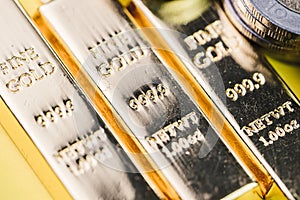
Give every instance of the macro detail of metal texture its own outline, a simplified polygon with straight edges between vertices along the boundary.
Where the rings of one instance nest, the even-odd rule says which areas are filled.
[[[171,50],[185,63],[187,68],[216,103],[221,111],[234,127],[273,178],[278,185],[289,199],[299,198],[299,177],[298,173],[299,163],[299,101],[286,86],[263,57],[258,54],[256,49],[234,28],[219,5],[208,1],[188,1],[190,6],[179,1],[144,1],[145,5],[137,0],[125,5],[136,21],[140,20],[144,16],[166,42]],[[153,41],[158,40],[150,35],[148,39]],[[258,177],[257,182],[262,182],[265,180]],[[139,21],[142,26],[151,26]],[[229,14],[229,10],[224,9]],[[145,7],[146,4],[150,10]],[[198,13],[189,13],[193,11]],[[144,14],[136,14],[139,12]]]
[[[1,126],[8,130],[14,130],[9,133],[24,155],[36,168],[37,173],[55,199],[138,199],[155,196],[140,174],[126,173],[134,167],[101,118],[94,110],[82,92],[64,69],[64,68],[26,18],[16,4],[12,1],[1,0],[1,12],[5,17],[0,17],[1,31],[0,47],[1,113],[7,116],[1,120]],[[43,169],[45,165],[46,161],[51,168],[47,171]],[[27,146],[29,142],[25,144],[25,140],[31,140],[31,146]],[[36,157],[36,152],[40,152],[41,157]],[[46,182],[52,180],[52,185]],[[59,181],[52,177],[57,176]],[[21,137],[25,139],[20,141]]]
[[[275,56],[279,57],[283,60],[295,62],[299,63],[300,47],[300,14],[296,10],[300,6],[296,2],[290,1],[284,1],[270,0],[266,1],[246,0],[227,0],[223,2],[230,19],[241,33],[261,46],[265,48],[265,50],[270,52]]]
[[[300,13],[300,2],[296,0],[278,0],[278,1],[288,8],[289,9],[290,9],[296,12]]]
[[[2,85],[0,95],[0,130],[7,133],[42,183],[54,199],[221,199],[225,200],[272,199],[280,200],[299,199],[299,128],[299,101],[260,54],[262,49],[255,45],[260,45],[273,56],[286,61],[299,62],[299,4],[297,0],[218,0],[214,1],[200,0],[118,0],[84,0],[1,0],[0,77]],[[1,185],[0,198],[7,199],[4,193],[7,187]],[[253,41],[247,41],[241,34]]]
[[[44,18],[49,30],[52,29],[54,35],[63,43],[86,72],[104,95],[110,105],[115,111],[115,117],[121,119],[145,150],[144,154],[155,163],[155,170],[162,174],[170,185],[169,190],[174,189],[177,194],[172,195],[160,184],[152,185],[155,191],[163,198],[206,199],[222,198],[244,186],[243,193],[256,186],[224,144],[208,121],[189,94],[170,70],[161,63],[153,52],[151,47],[139,36],[139,31],[134,30],[118,4],[110,0],[104,1],[89,0],[83,4],[78,0],[67,1],[63,0],[55,0],[39,7],[40,17]],[[47,33],[43,29],[39,26],[43,34]],[[211,109],[211,117],[216,113]],[[95,89],[95,95],[99,92]]]

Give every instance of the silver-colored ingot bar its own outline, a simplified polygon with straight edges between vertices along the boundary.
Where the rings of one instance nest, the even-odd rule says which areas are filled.
[[[145,4],[155,13],[159,13],[161,20],[155,17],[141,1],[138,6],[143,9],[149,19],[158,27],[161,34],[168,43],[173,51],[185,62],[188,69],[216,103],[220,109],[254,153],[258,157],[288,198],[292,199],[300,197],[299,188],[300,181],[299,170],[300,164],[299,159],[300,155],[299,140],[300,127],[299,122],[299,101],[268,64],[266,60],[259,55],[256,50],[232,25],[219,5],[206,0],[196,1],[194,6],[199,6],[199,9],[192,11],[197,12],[186,16],[185,13],[190,10],[180,9],[173,16],[168,12],[167,5],[161,6],[165,11],[152,9],[153,2],[144,0]],[[228,15],[233,14],[231,9],[225,9]]]
[[[60,37],[65,43],[103,93],[119,115],[143,146],[165,176],[183,199],[214,199],[223,197],[244,185],[251,183],[250,179],[219,138],[202,114],[200,110],[168,69],[160,62],[152,51],[131,26],[118,5],[110,0],[103,1],[93,0],[87,1],[83,4],[81,0],[56,0],[40,7],[40,11]]]
[[[130,199],[143,198],[148,195],[154,197],[140,175],[125,172],[129,162],[107,128],[88,102],[81,91],[74,83],[63,69],[61,65],[13,1],[1,0],[1,14],[0,23],[1,27],[0,52],[0,75],[1,87],[0,91],[1,97],[30,137],[74,199]]]

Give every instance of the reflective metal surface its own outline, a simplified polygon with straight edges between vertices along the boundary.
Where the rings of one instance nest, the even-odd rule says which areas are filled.
[[[224,6],[227,11],[228,15],[233,22],[234,25],[247,37],[265,48],[271,52],[279,55],[282,59],[299,62],[299,30],[300,26],[299,21],[300,14],[287,8],[277,1],[263,1],[241,0],[224,0]]]
[[[288,8],[289,9],[290,9],[296,12],[300,13],[300,2],[296,0],[278,0],[278,1]]]
[[[2,0],[0,11],[6,17],[0,17],[1,31],[0,64],[1,98],[27,133],[74,199],[129,199],[154,198],[154,195],[140,175],[128,173],[123,169],[134,168],[108,129],[74,82],[64,70],[62,66],[30,24],[14,2]],[[1,124],[10,123],[7,121],[2,121]],[[25,155],[29,157],[34,155]]]
[[[269,26],[274,25],[272,26],[277,26],[291,33],[300,34],[300,25],[299,21],[300,17],[299,13],[296,12],[286,8],[286,7],[281,4],[276,0],[259,1],[257,0],[244,0],[247,6],[251,9],[253,13],[255,13],[257,18],[261,18],[261,21],[265,24]]]
[[[172,26],[172,30],[149,14],[139,22],[146,24],[150,20],[164,29],[159,32],[164,38],[148,30],[135,30],[121,8],[116,2],[108,0],[72,1],[61,0],[41,2],[37,0],[20,0],[31,18],[54,49],[50,50],[46,41],[41,38],[14,3],[2,0],[1,18],[0,79],[2,83],[0,107],[0,124],[8,133],[54,199],[153,199],[157,198],[144,181],[144,177],[160,198],[168,199],[274,199],[299,198],[299,177],[296,170],[299,166],[298,114],[299,102],[291,93],[251,45],[239,35],[229,22],[219,6],[200,0],[167,1],[168,6],[160,6],[160,2],[152,1],[150,6],[156,14]],[[257,15],[246,4],[251,0],[225,0],[225,10],[247,36],[278,51],[283,56],[295,58],[298,52],[293,50],[297,35],[286,34],[279,28],[273,29],[276,25]],[[171,54],[159,54],[164,51],[171,53],[169,48],[158,49],[148,44],[141,36],[145,36],[160,43],[167,43],[188,68],[199,84],[190,81],[183,70],[174,73],[174,68],[186,68]],[[294,1],[278,0],[277,4],[297,14],[298,4]],[[211,105],[211,101],[217,105],[231,125]],[[136,11],[129,0],[123,0],[130,11]],[[233,135],[233,126],[240,135]],[[198,89],[199,85],[205,89],[204,93]],[[92,81],[85,77],[85,70]],[[127,155],[135,161],[133,165]],[[83,66],[82,71],[76,67]],[[240,143],[241,137],[245,143]]]
[[[287,60],[297,62],[299,57],[298,56],[299,52],[291,49],[288,49],[275,43],[272,43],[267,37],[269,36],[266,36],[266,38],[263,37],[257,33],[252,29],[241,19],[236,11],[233,6],[235,4],[229,0],[225,0],[224,3],[224,10],[226,11],[226,15],[229,17],[231,22],[237,27],[240,32],[256,43],[268,49],[269,52],[274,56],[283,60]],[[257,27],[260,31],[260,26],[254,26]],[[295,44],[291,42],[293,46]]]
[[[46,18],[56,32],[69,48],[115,109],[117,113],[123,120],[146,150],[149,155],[155,162],[159,169],[183,199],[211,199],[220,198],[251,182],[249,178],[216,134],[192,99],[175,77],[158,59],[147,44],[131,27],[119,7],[113,1],[89,1],[82,5],[79,0],[68,1],[58,0],[45,5],[40,8],[42,16]]]
[[[238,132],[269,172],[285,193],[289,199],[299,198],[299,178],[298,174],[299,162],[299,107],[299,101],[287,88],[265,60],[256,53],[254,48],[237,31],[229,21],[220,7],[213,4],[210,8],[202,12],[201,16],[187,23],[171,23],[167,26],[149,14],[149,11],[144,11],[156,26],[173,51],[183,60],[186,62],[186,66],[197,80],[206,90]],[[165,13],[154,11],[159,16],[164,19],[169,16]]]

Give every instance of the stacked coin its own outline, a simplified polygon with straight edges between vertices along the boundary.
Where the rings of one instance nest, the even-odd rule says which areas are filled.
[[[293,61],[300,61],[299,54],[300,56],[300,2],[297,0],[267,0],[263,1],[257,0],[224,0],[224,8],[228,16],[235,26],[247,37],[261,46],[265,47],[271,53],[282,58]]]

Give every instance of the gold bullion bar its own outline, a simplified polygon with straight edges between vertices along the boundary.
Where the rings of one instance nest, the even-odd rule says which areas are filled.
[[[272,184],[273,180],[269,179],[270,182],[266,181],[265,177],[255,175],[256,171],[255,168],[250,169],[260,184],[263,194],[269,194],[270,184],[274,187],[280,187],[288,198],[293,198],[291,194],[283,183],[258,151],[251,141],[243,134],[234,118],[227,110],[222,101],[226,100],[224,85],[226,85],[227,78],[235,79],[246,75],[241,73],[245,69],[236,67],[234,73],[236,77],[230,76],[230,71],[232,66],[239,66],[224,57],[231,58],[229,50],[218,40],[213,39],[217,36],[207,35],[205,31],[214,26],[220,31],[223,23],[224,29],[224,38],[231,41],[241,40],[244,45],[243,51],[248,48],[248,58],[242,58],[249,60],[257,58],[259,60],[248,43],[241,39],[241,36],[229,25],[228,21],[218,5],[212,3],[207,1],[189,1],[184,3],[177,1],[166,3],[164,4],[170,4],[169,10],[160,2],[151,2],[146,1],[153,11],[167,22],[176,28],[167,26],[156,18],[143,4],[140,0],[130,2],[126,1],[122,2],[127,9],[135,22],[141,27],[148,27],[145,32],[148,37],[156,48],[161,49],[169,49],[169,51],[175,52],[180,58],[179,62],[184,62],[184,64],[198,82],[206,91],[232,125],[254,153],[257,158],[256,167],[261,166],[261,162],[279,185]],[[260,95],[264,95],[276,103],[277,95],[281,94],[283,104],[286,100],[290,104],[295,99],[288,90],[284,91],[279,80],[275,83],[274,77],[267,81],[269,85],[270,93],[265,90]],[[202,37],[208,41],[207,54],[211,51],[218,53],[211,56],[215,58],[201,56],[200,54],[204,52],[200,47],[191,53],[178,41],[183,40],[190,45],[189,41],[190,37],[197,37],[197,33]],[[240,124],[242,124],[239,119],[246,119],[250,116],[240,114],[234,110],[238,106],[229,104],[229,109]],[[258,61],[256,69],[263,74],[270,75],[270,71],[266,67],[262,68],[262,63]],[[297,99],[292,106],[296,108],[286,111],[292,113],[291,120],[296,117]],[[254,109],[256,101],[261,101],[258,94],[256,100],[252,99],[247,106],[248,108],[252,107],[251,101]],[[231,56],[235,59],[239,58],[237,56],[240,49],[237,46],[234,50],[236,53]],[[186,60],[193,60],[193,55],[191,59],[190,57],[195,52],[194,63],[190,62],[185,62]],[[162,45],[158,39],[160,37],[167,43]],[[260,111],[254,112],[255,109],[247,114],[256,115]],[[166,57],[162,51],[158,50],[162,57]],[[206,26],[204,30],[199,30],[198,26],[202,27]],[[211,66],[207,71],[203,65]],[[276,99],[271,93],[277,92]],[[222,20],[215,19],[219,14]],[[213,41],[218,44],[213,48],[214,43],[208,42]],[[295,184],[292,184],[291,189],[294,190]],[[245,70],[250,70],[255,67],[249,67]],[[155,26],[156,30],[148,28]],[[193,67],[198,63],[199,67]],[[221,67],[220,72],[217,66]],[[240,104],[241,109],[245,108]],[[222,62],[222,58],[227,61]],[[215,65],[210,59],[214,60]],[[204,71],[199,73],[200,69]],[[263,76],[260,73],[255,74]],[[196,32],[191,36],[188,35]],[[144,19],[148,19],[147,23]],[[249,61],[249,66],[252,64]],[[173,7],[176,11],[172,10]],[[247,152],[251,154],[248,150]]]
[[[24,13],[30,17],[43,34],[45,38],[49,43],[50,45],[60,57],[65,65],[68,66],[68,70],[76,80],[79,85],[84,88],[85,94],[93,103],[97,111],[100,113],[104,120],[111,128],[115,134],[115,138],[119,141],[122,147],[127,150],[126,152],[131,159],[135,161],[135,165],[149,184],[159,197],[163,199],[179,199],[177,192],[173,188],[160,171],[154,169],[158,169],[148,156],[145,150],[133,135],[121,119],[94,82],[90,80],[90,78],[82,68],[81,65],[64,43],[59,38],[45,19],[39,12],[39,7],[44,4],[38,0],[34,0],[32,1],[16,1],[20,8],[25,8]]]
[[[69,49],[70,54],[76,58],[103,93],[112,106],[116,109],[117,115],[121,117],[135,135],[135,136],[147,151],[158,167],[159,171],[170,181],[171,190],[175,189],[179,194],[181,198],[217,198],[222,197],[243,185],[251,182],[232,156],[228,154],[226,148],[202,114],[189,96],[167,68],[160,64],[152,51],[130,26],[119,8],[111,1],[90,1],[83,3],[75,0],[71,3],[63,0],[50,2],[38,8],[41,14],[30,14],[49,41],[54,38],[47,37],[51,28],[46,29],[47,22],[52,25],[52,34],[59,35],[57,42],[63,41]],[[216,166],[215,158],[226,166],[226,162],[231,163],[232,167],[238,169],[234,173],[224,169],[215,171],[211,174],[207,171],[210,165]],[[194,145],[193,139],[198,138],[202,146],[185,152],[186,155],[182,155],[182,147],[187,148],[190,144]],[[167,194],[169,198],[178,198],[177,193],[172,197],[159,183],[156,187],[160,189],[161,194]],[[207,183],[207,190],[199,185],[205,179],[210,178],[216,180]],[[222,129],[224,120],[217,112],[218,122],[217,129]],[[208,104],[206,109],[213,108],[208,114],[213,118],[215,109],[212,104]],[[189,138],[190,143],[185,143],[186,138],[181,138],[186,133],[192,134]],[[223,176],[230,177],[227,181],[232,181],[232,184],[222,184],[221,180],[226,180]],[[200,173],[195,172],[195,163],[199,166]],[[223,130],[231,132],[226,123]],[[197,153],[205,159],[196,160]],[[245,150],[243,143],[238,142],[238,146]],[[216,192],[214,186],[218,188],[223,191]],[[242,182],[237,181],[237,177],[241,177]],[[217,156],[221,151],[224,157]],[[42,18],[48,19],[41,23]],[[207,133],[204,137],[203,132]],[[178,147],[179,142],[182,146]],[[49,42],[54,46],[56,44]],[[205,157],[206,153],[210,155]]]
[[[179,77],[182,77],[182,82],[193,86],[187,88],[193,88],[191,92],[199,105],[202,105],[204,113],[207,113],[208,119],[217,127],[218,133],[219,131],[229,145],[249,171],[258,182],[261,189],[262,195],[266,195],[273,184],[273,181],[268,172],[261,164],[260,160],[254,155],[252,153],[236,132],[233,126],[218,109],[218,107],[211,99],[211,97],[217,99],[216,96],[207,93],[202,86],[198,84],[193,75],[186,69],[185,64],[174,52],[173,50],[157,29],[155,29],[156,25],[153,22],[150,12],[146,10],[141,1],[138,0],[128,1],[121,2],[126,9],[124,10],[127,14],[138,27],[143,28],[144,33],[156,50],[164,62],[174,70]],[[212,107],[218,111],[217,117],[215,116],[210,116],[209,113]],[[220,122],[224,122],[224,126],[220,124]]]
[[[51,194],[54,199],[97,199],[101,198],[126,199],[144,198],[149,195],[156,198],[139,174],[127,173],[126,169],[134,166],[126,158],[124,153],[112,135],[110,131],[88,101],[81,91],[67,73],[64,68],[26,18],[16,4],[12,1],[1,0],[1,13],[5,16],[0,19],[1,28],[0,53],[0,74],[1,88],[0,92],[1,98],[0,104],[1,114],[0,118],[1,126],[5,129]]]

